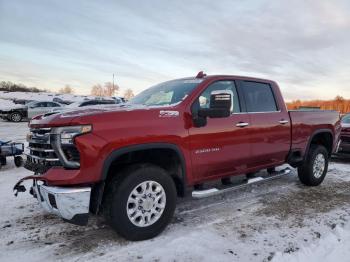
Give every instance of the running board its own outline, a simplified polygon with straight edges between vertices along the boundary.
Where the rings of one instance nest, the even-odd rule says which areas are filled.
[[[291,172],[291,168],[285,168],[284,170],[278,171],[271,175],[264,178],[265,177],[257,177],[249,179],[248,180],[248,181],[242,184],[236,185],[226,188],[222,189],[212,188],[204,190],[200,190],[192,191],[192,197],[198,199],[204,198],[221,194],[229,192],[235,190],[243,188],[249,185],[255,184],[279,178],[285,175],[287,175]]]

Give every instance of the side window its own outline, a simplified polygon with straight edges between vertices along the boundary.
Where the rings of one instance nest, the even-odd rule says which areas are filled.
[[[201,108],[209,108],[210,100],[211,93],[214,91],[223,90],[227,90],[232,92],[233,105],[233,109],[232,112],[234,113],[238,113],[242,110],[240,110],[240,105],[238,95],[234,81],[217,81],[207,87],[199,97],[198,99],[200,109]]]
[[[81,103],[82,104],[78,107],[82,107],[92,105],[92,101],[89,101]]]
[[[350,115],[346,115],[342,118],[341,122],[346,124],[350,124]]]
[[[48,102],[47,105],[49,107],[59,107],[60,105],[53,102]]]
[[[247,110],[247,112],[271,112],[278,111],[278,109],[274,95],[271,87],[269,84],[249,81],[243,81],[243,89]]]
[[[35,107],[41,107],[39,108],[47,107],[47,103],[45,102],[40,102],[36,104]]]

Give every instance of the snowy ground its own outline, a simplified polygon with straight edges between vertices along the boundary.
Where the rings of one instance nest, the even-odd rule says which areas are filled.
[[[88,227],[79,227],[65,223],[60,219],[41,210],[35,200],[28,193],[20,194],[16,199],[13,195],[12,187],[18,179],[31,173],[22,168],[15,168],[12,160],[0,170],[0,261],[50,261],[54,260],[71,261],[242,261],[349,261],[350,255],[350,161],[331,163],[329,173],[321,187],[307,188],[299,183],[295,172],[291,175],[259,185],[253,185],[244,189],[219,196],[202,200],[195,200],[188,198],[179,201],[175,216],[169,227],[158,238],[140,242],[128,242],[117,235],[98,217],[91,217]],[[27,131],[27,123],[0,122],[0,139],[12,139],[23,142]]]

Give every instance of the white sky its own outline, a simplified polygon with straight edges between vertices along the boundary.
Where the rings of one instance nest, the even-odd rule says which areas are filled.
[[[237,74],[269,78],[278,81],[287,100],[296,99],[332,98],[339,94],[350,99],[350,1],[293,0],[289,1],[276,0],[238,1],[233,0],[223,1],[133,1],[34,1],[0,0],[0,81],[12,81],[55,91],[67,84],[71,85],[77,93],[89,94],[92,85],[112,81],[112,73],[116,74],[116,82],[122,89],[131,88],[137,93],[158,82],[186,76],[195,76],[200,69],[209,74]]]

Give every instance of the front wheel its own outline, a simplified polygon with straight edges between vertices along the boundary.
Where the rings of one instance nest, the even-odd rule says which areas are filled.
[[[116,178],[111,180],[104,203],[104,213],[107,220],[116,231],[118,233],[127,239],[135,241],[149,239],[156,236],[163,231],[170,221],[173,216],[176,204],[176,189],[173,180],[164,169],[150,164],[144,164],[127,168],[121,174],[117,174]]]
[[[324,146],[320,145],[311,145],[307,156],[306,160],[302,166],[298,168],[298,177],[302,183],[308,186],[316,186],[320,185],[323,181],[325,177],[328,170],[329,154],[327,150]]]
[[[22,121],[22,117],[23,118],[21,114],[22,113],[17,112],[13,112],[12,114],[11,112],[10,119],[12,122],[18,122]]]

